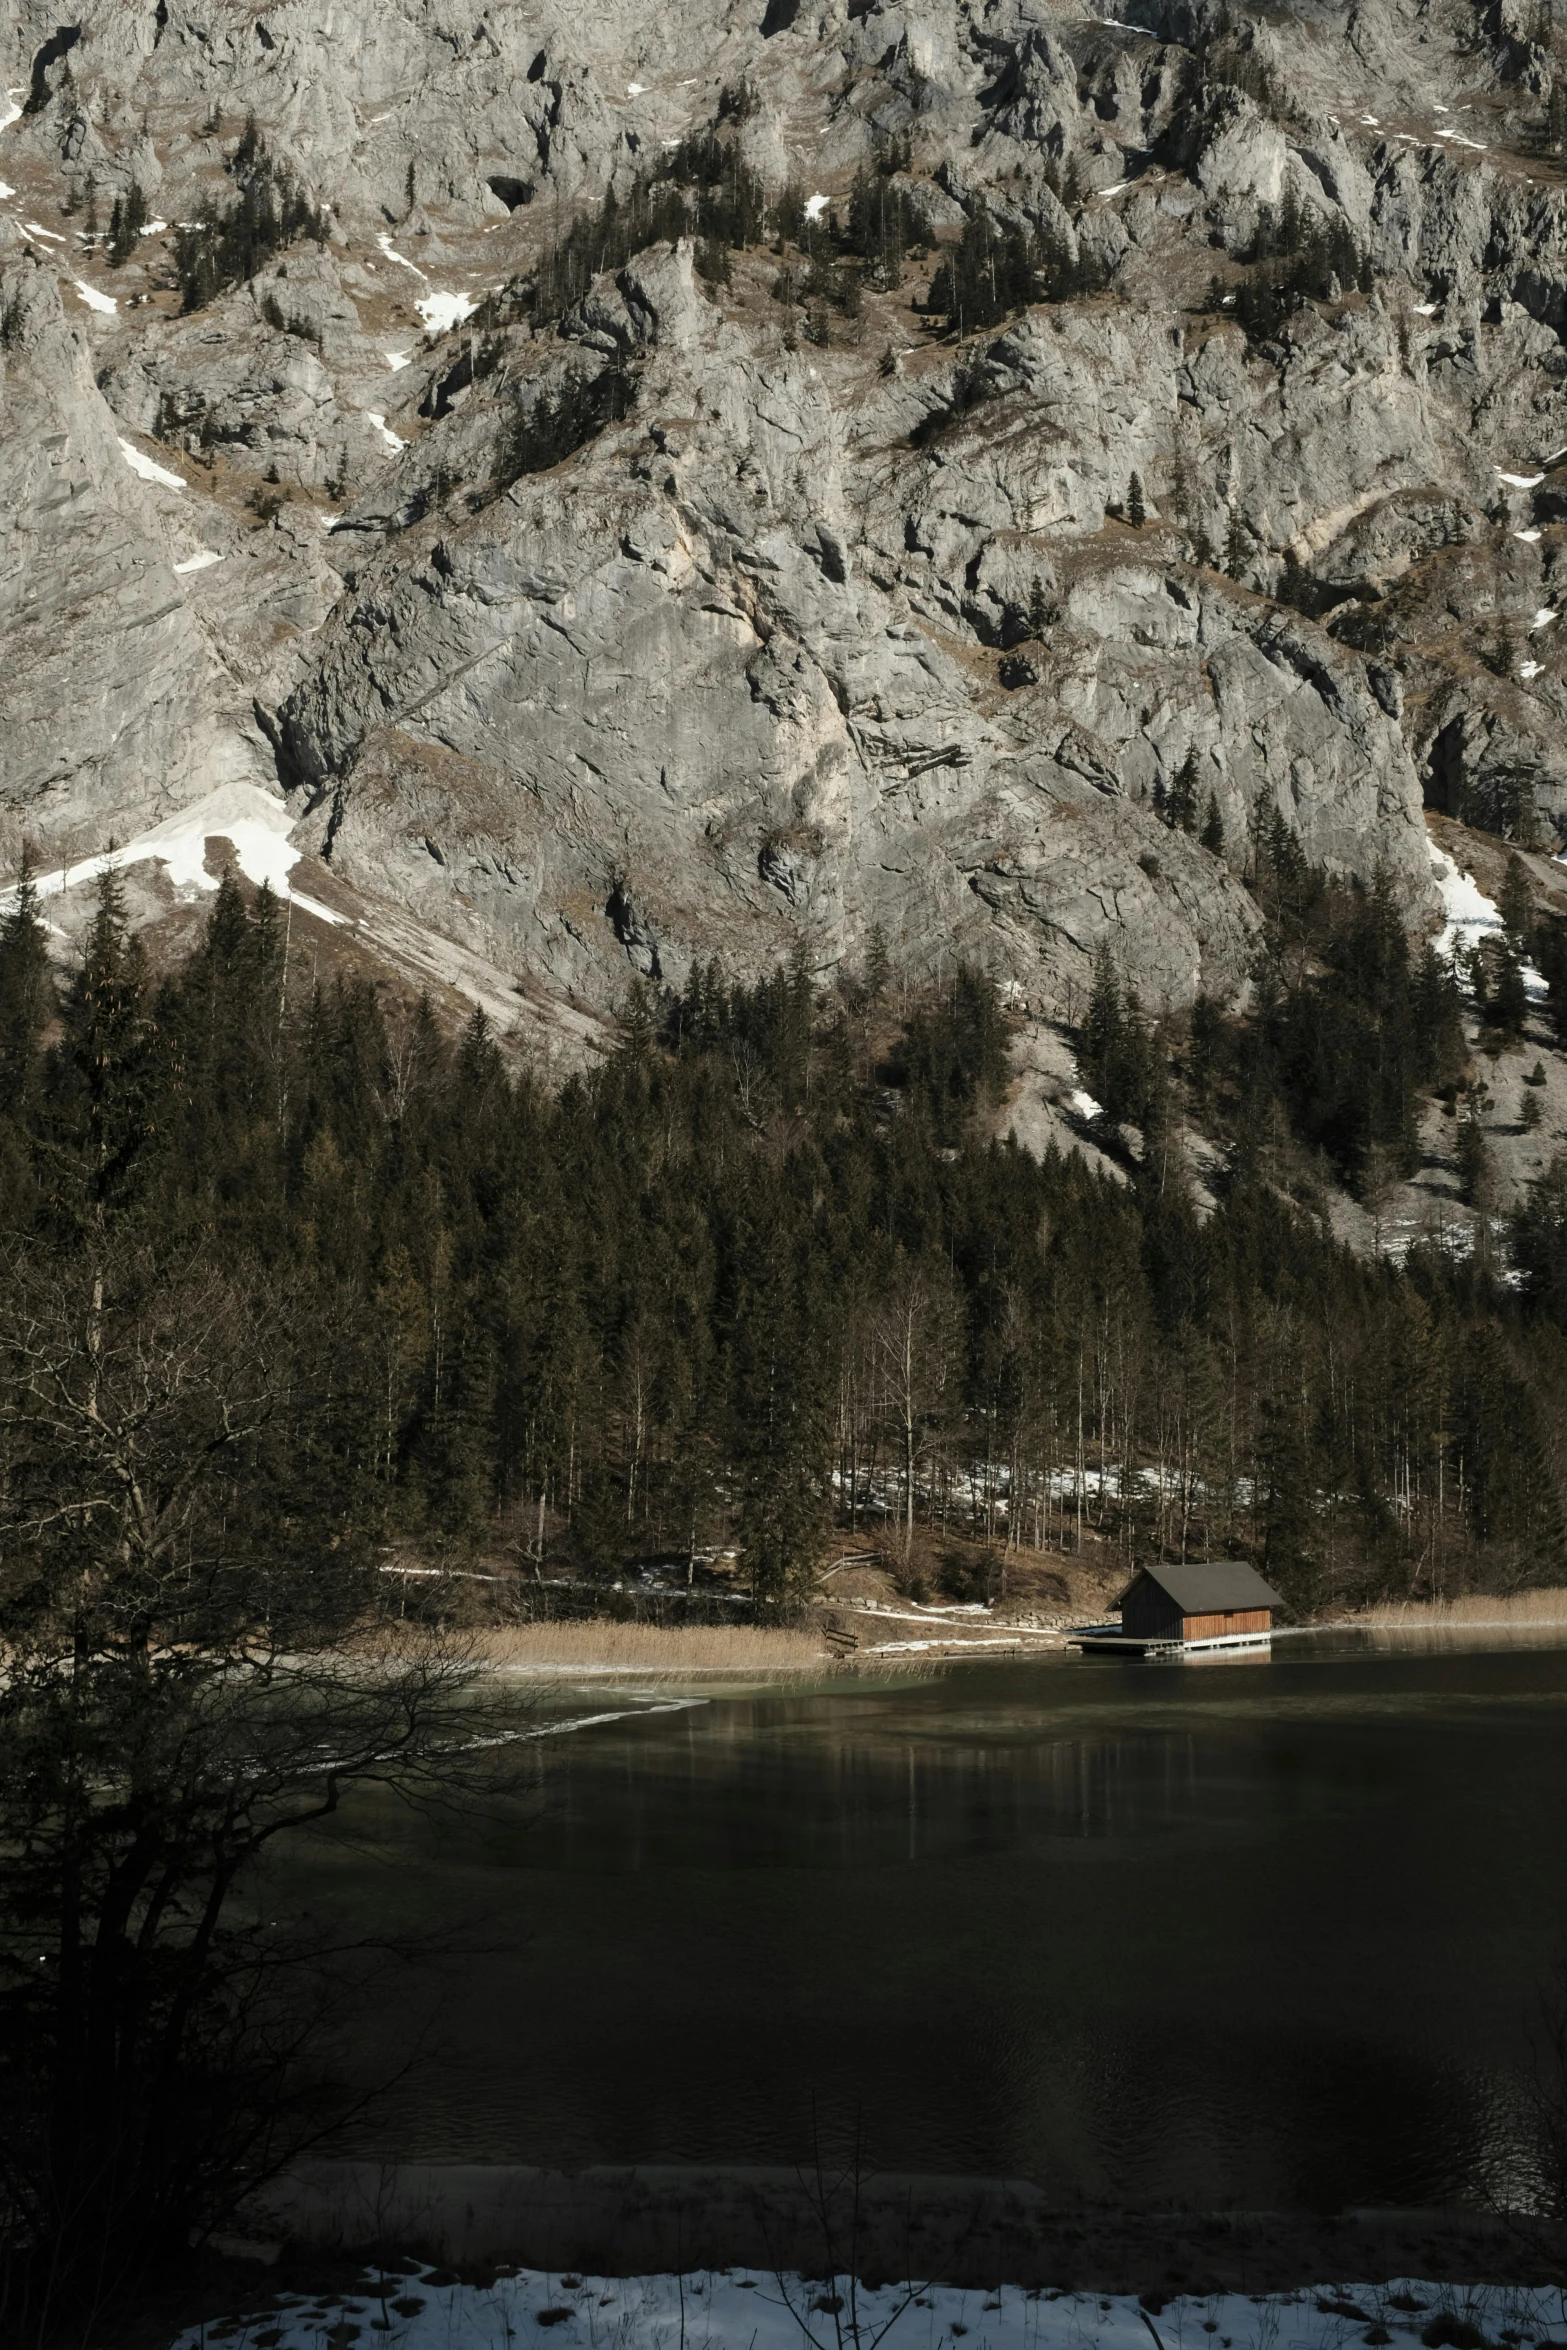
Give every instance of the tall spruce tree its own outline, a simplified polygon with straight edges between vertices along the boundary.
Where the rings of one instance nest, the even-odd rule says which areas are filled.
[[[54,1009],[54,992],[31,858],[25,853],[9,909],[0,921],[0,1116],[17,1123],[28,1119],[36,1106],[42,1070],[41,1045],[43,1031]]]
[[[66,1004],[64,1054],[75,1080],[67,1099],[67,1114],[79,1178],[79,1198],[86,1211],[98,1221],[124,1195],[136,1172],[136,1162],[153,1131],[149,1085],[150,1026],[145,951],[130,929],[120,875],[111,861],[99,878],[95,913],[87,935],[82,968]]]

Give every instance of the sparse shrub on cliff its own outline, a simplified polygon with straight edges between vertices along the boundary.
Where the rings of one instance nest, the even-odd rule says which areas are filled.
[[[204,308],[224,292],[247,281],[270,256],[305,236],[324,243],[328,228],[327,209],[313,205],[289,170],[274,159],[251,117],[230,168],[238,190],[230,204],[208,201],[193,225],[180,228],[175,239],[175,271],[186,313]]]

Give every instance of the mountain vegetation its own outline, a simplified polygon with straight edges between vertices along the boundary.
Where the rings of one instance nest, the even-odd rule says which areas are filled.
[[[180,228],[175,238],[174,269],[185,312],[203,309],[229,289],[246,283],[267,259],[305,236],[323,245],[328,233],[328,210],[311,202],[293,174],[273,154],[251,115],[228,167],[236,189],[231,201],[206,200],[194,221]],[[126,214],[126,234],[132,242],[138,225]]]
[[[402,1010],[362,983],[317,983],[287,950],[279,906],[225,879],[195,953],[155,979],[108,874],[80,976],[58,997],[26,893],[0,936],[0,1211],[12,1264],[96,1301],[104,1329],[135,1330],[151,1296],[186,1299],[217,1283],[235,1320],[270,1335],[266,1433],[219,1448],[227,1514],[315,1549],[327,1577],[392,1544],[456,1565],[488,1554],[519,1576],[614,1581],[644,1557],[732,1552],[764,1618],[797,1607],[836,1527],[905,1549],[921,1524],[1019,1551],[1116,1544],[1126,1556],[1236,1550],[1255,1556],[1299,1609],[1547,1579],[1567,1568],[1559,1471],[1567,1285],[1567,1174],[1557,1168],[1518,1215],[1509,1264],[1480,1219],[1473,1247],[1418,1237],[1401,1263],[1367,1262],[1333,1236],[1328,1203],[1337,1182],[1371,1202],[1409,1163],[1416,1103],[1470,1083],[1454,979],[1428,950],[1411,950],[1384,891],[1334,888],[1304,867],[1282,827],[1256,863],[1269,934],[1253,1010],[1153,1023],[1103,956],[1077,1044],[1110,1174],[987,1138],[987,1114],[1007,1084],[1010,1022],[993,982],[961,965],[938,985],[905,990],[877,942],[857,972],[819,988],[799,960],[749,988],[700,966],[681,991],[638,992],[610,1057],[555,1089],[510,1067],[481,1013],[449,1038],[426,1004]],[[16,1284],[0,1351],[7,1448],[5,1577],[18,1589],[66,1457],[35,1453],[38,1362]],[[1218,1149],[1208,1198],[1191,1176],[1194,1126]]]

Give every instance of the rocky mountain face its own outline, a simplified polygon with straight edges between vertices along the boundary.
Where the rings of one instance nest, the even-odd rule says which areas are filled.
[[[4,0],[0,210],[0,862],[66,866],[239,786],[284,799],[334,934],[523,1014],[572,1054],[637,973],[675,983],[706,957],[748,975],[797,950],[820,972],[863,954],[874,927],[912,973],[967,955],[994,970],[1037,1023],[1070,1016],[1102,939],[1152,1007],[1244,990],[1258,926],[1243,876],[1258,814],[1281,813],[1311,859],[1345,875],[1389,874],[1415,926],[1436,920],[1423,807],[1555,847],[1567,833],[1567,687],[1557,614],[1567,575],[1566,43],[1527,5],[1130,0],[1115,23],[1045,0],[776,0],[571,10],[536,0],[111,0]]]

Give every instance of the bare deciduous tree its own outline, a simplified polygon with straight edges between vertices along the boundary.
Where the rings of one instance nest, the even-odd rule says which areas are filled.
[[[169,1272],[121,1248],[57,1268],[15,1257],[0,1269],[0,2251],[0,2304],[10,2341],[41,2340],[65,2307],[84,2342],[104,2301],[211,2228],[324,2121],[311,2037],[322,2008],[295,1962],[307,1955],[258,1911],[250,1891],[259,1862],[279,1838],[335,1811],[354,1782],[379,1781],[418,1801],[469,1790],[503,1732],[479,1717],[465,1660],[439,1641],[382,1638],[367,1507],[374,1448],[366,1446],[365,1486],[334,1417],[333,1332],[312,1297],[244,1289],[192,1262]]]
[[[902,1265],[877,1306],[874,1319],[874,1344],[887,1415],[895,1431],[902,1467],[905,1556],[912,1547],[919,1463],[935,1438],[946,1397],[958,1370],[960,1319],[953,1285],[943,1268],[912,1260]]]

